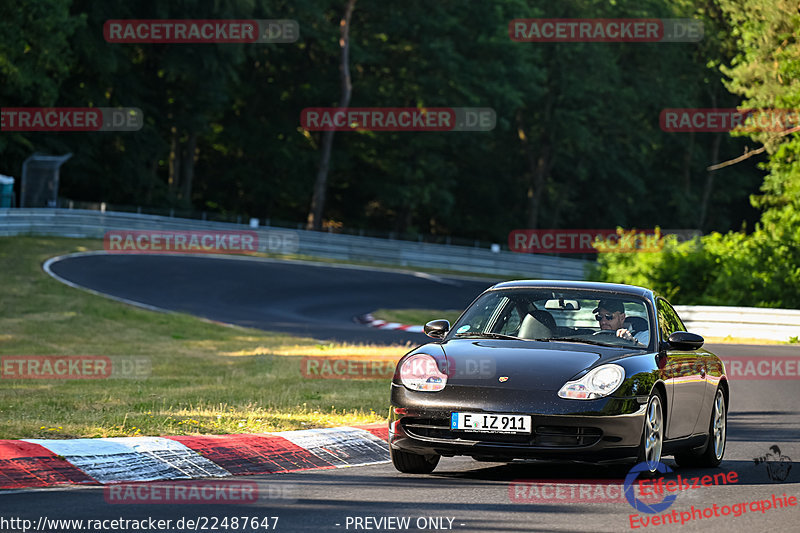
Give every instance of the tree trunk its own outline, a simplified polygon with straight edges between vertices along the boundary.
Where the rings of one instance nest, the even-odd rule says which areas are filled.
[[[180,152],[180,141],[179,143],[177,128],[173,127],[171,130],[171,143],[169,159],[169,168],[168,187],[171,196],[175,196],[179,186],[180,176],[180,163],[181,159]]]
[[[684,201],[687,201],[691,192],[691,176],[692,156],[695,137],[695,133],[693,130],[689,135],[689,141],[688,146],[684,154],[683,169],[683,181]]]
[[[717,171],[714,170],[706,172],[706,178],[701,205],[698,223],[698,229],[705,234],[705,228],[708,209],[708,206],[710,202],[711,193],[713,189],[714,173]],[[712,143],[712,151],[711,155],[712,165],[715,165],[719,163],[719,151],[722,138],[722,134],[716,134]]]
[[[545,182],[552,165],[551,148],[548,141],[545,140],[540,146],[538,157],[534,155],[533,151],[529,149],[529,164],[531,168],[532,178],[527,192],[528,200],[528,229],[537,229],[538,225],[538,217],[545,186]]]
[[[538,228],[538,218],[545,187],[553,162],[552,147],[547,133],[552,114],[553,100],[553,93],[549,91],[542,115],[541,126],[542,130],[538,144],[538,151],[532,147],[525,132],[525,125],[520,111],[517,115],[517,122],[524,151],[527,157],[529,165],[529,179],[527,193],[528,203],[527,201],[528,212],[527,229],[534,229]]]
[[[318,231],[322,229],[322,217],[324,209],[327,191],[327,182],[333,138],[335,131],[331,130],[323,132],[321,157],[317,175],[315,181],[311,204],[306,227]],[[351,98],[352,86],[349,65],[349,32],[351,16],[355,5],[356,0],[348,0],[344,16],[340,22],[340,32],[341,62],[340,66],[341,80],[341,93],[339,108],[344,109],[348,107]]]
[[[188,136],[187,141],[182,145],[181,178],[181,199],[186,203],[191,205],[191,198],[195,164],[196,158],[196,152],[197,134],[192,131]]]
[[[700,209],[699,217],[697,227],[702,232],[704,232],[707,217],[708,205],[710,202],[711,192],[713,188],[714,174],[715,170],[706,172],[706,177]],[[722,138],[722,134],[716,134],[713,139],[711,152],[712,166],[719,164],[719,151]],[[710,92],[710,98],[713,109],[717,107],[717,98],[715,92]]]

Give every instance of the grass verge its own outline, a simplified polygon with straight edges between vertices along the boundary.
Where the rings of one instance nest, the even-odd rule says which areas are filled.
[[[379,309],[372,313],[374,318],[391,322],[395,322],[407,325],[423,325],[431,320],[442,319],[448,320],[452,326],[464,310],[435,310],[413,309]]]
[[[384,422],[388,407],[388,380],[304,379],[299,371],[302,356],[400,358],[409,348],[401,346],[358,346],[320,343],[312,339],[212,323],[185,314],[149,312],[66,286],[42,272],[42,263],[51,256],[103,248],[100,240],[39,237],[0,237],[0,356],[102,355],[111,357],[134,356],[150,360],[150,375],[141,379],[52,380],[7,379],[6,369],[0,368],[4,378],[0,390],[0,438],[56,438],[261,432]]]

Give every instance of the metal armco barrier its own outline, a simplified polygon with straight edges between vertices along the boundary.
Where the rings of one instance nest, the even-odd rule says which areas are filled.
[[[254,230],[259,234],[259,251],[385,264],[403,267],[416,267],[491,274],[503,277],[517,278],[580,280],[585,279],[584,270],[587,261],[504,251],[495,253],[487,249],[413,242],[281,228],[260,227]],[[32,234],[71,237],[102,238],[107,230],[252,230],[248,225],[177,218],[142,214],[71,209],[0,209],[0,236]]]
[[[702,336],[713,337],[720,337],[747,338],[786,341],[793,337],[800,337],[800,310],[739,307],[715,306],[674,306],[676,310],[689,330]]]

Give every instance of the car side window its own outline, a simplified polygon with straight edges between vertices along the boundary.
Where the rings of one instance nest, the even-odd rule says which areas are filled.
[[[661,334],[662,340],[666,341],[671,333],[678,331],[685,331],[685,327],[677,314],[670,304],[665,300],[661,298],[658,298],[657,305],[659,328]]]

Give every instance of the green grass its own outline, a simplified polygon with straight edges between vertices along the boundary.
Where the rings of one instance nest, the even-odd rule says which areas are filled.
[[[401,346],[386,347],[322,344],[312,339],[212,323],[185,314],[153,312],[133,307],[63,285],[41,271],[44,260],[61,254],[102,248],[102,241],[43,237],[0,238],[0,355],[87,355],[148,357],[152,367],[149,377],[138,379],[60,380],[2,379],[0,390],[0,438],[54,438],[258,432],[383,422],[387,419],[389,380],[305,380],[299,372],[302,356],[356,356],[364,358],[400,358],[409,348]]]
[[[449,321],[452,326],[464,310],[436,310],[414,309],[379,309],[372,313],[374,318],[391,322],[396,322],[407,325],[423,325],[430,321],[438,319],[445,319]]]

